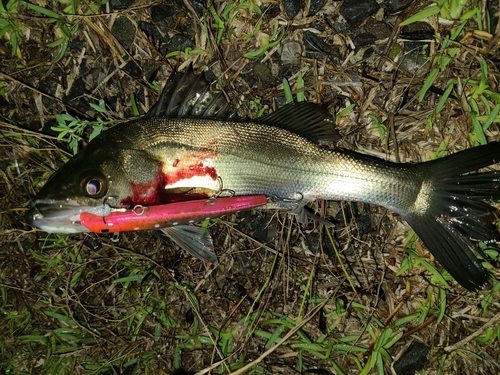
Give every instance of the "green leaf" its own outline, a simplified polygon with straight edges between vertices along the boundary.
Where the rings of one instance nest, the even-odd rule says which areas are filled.
[[[99,104],[91,103],[88,104],[95,110],[101,113],[106,113],[107,111],[105,107],[104,102],[105,101],[101,100],[100,99]]]
[[[245,58],[252,59],[262,56],[265,53],[266,49],[264,48],[259,48],[258,50],[251,52],[245,53],[244,56]]]
[[[344,116],[345,116],[351,111],[355,108],[356,104],[352,104],[350,105],[339,112],[335,115],[337,122],[338,120],[338,119]]]
[[[115,283],[125,283],[137,281],[141,281],[144,279],[145,275],[130,275],[132,276],[128,276],[116,279],[111,282]]]
[[[422,102],[427,92],[434,83],[436,79],[439,72],[439,68],[434,68],[426,80],[421,90],[418,98],[419,102]]]
[[[14,29],[14,27],[11,23],[7,23],[1,30],[0,28],[0,39],[5,33],[10,32]],[[0,23],[0,27],[2,26]]]
[[[68,41],[65,41],[65,42],[61,44],[61,47],[58,54],[53,62],[54,64],[61,60],[63,56],[64,56],[68,46]]]
[[[47,310],[47,311],[43,312],[47,315],[51,317],[67,324],[71,326],[75,326],[76,324],[76,322],[72,319],[62,314]]]
[[[447,305],[446,300],[446,293],[445,289],[441,288],[439,290],[439,299],[440,297],[439,304],[439,314],[437,319],[436,324],[440,324],[445,314]]]
[[[414,15],[411,16],[404,21],[399,25],[404,26],[405,26],[422,20],[428,18],[437,14],[440,13],[440,9],[441,8],[436,5],[432,5],[432,6],[426,8],[419,12]]]
[[[296,86],[298,91],[296,96],[297,98],[297,102],[300,102],[298,103],[305,101],[305,95],[303,90],[304,88],[304,81],[301,72],[299,71],[297,79],[297,82]]]
[[[420,316],[420,312],[417,312],[406,316],[402,318],[400,318],[394,321],[394,326],[396,327],[401,326],[411,321],[416,319]]]
[[[466,21],[470,19],[476,15],[476,14],[480,14],[480,10],[476,8],[473,9],[466,12],[460,17],[460,21]]]
[[[286,103],[293,103],[293,96],[291,88],[288,81],[284,78],[283,77],[282,83],[285,96]]]
[[[270,348],[272,344],[276,343],[280,338],[280,336],[283,332],[285,328],[285,325],[279,325],[269,337],[268,341],[266,342],[265,347],[266,349]]]
[[[500,104],[497,104],[493,109],[483,125],[483,131],[487,131],[493,122],[498,122],[497,116],[500,110]]]
[[[24,335],[18,336],[18,338],[23,340],[32,341],[34,342],[43,340],[45,336],[44,335],[40,335],[32,334],[30,335]]]
[[[428,271],[433,275],[434,281],[444,286],[448,286],[448,284],[444,278],[439,272],[438,270],[437,270],[433,267],[427,262],[423,260],[421,260],[420,264]]]
[[[61,18],[60,17],[57,13],[49,9],[30,3],[29,2],[21,1],[21,4],[28,8],[37,12],[50,18],[57,19]]]
[[[454,87],[455,83],[453,81],[449,83],[447,87],[436,106],[436,108],[435,112],[438,113],[441,111],[449,96]]]

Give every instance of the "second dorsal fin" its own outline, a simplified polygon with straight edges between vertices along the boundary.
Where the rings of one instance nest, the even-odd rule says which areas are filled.
[[[325,106],[305,102],[301,102],[295,104],[291,103],[284,106],[271,114],[252,120],[255,122],[261,123],[281,128],[300,135],[314,142],[332,142],[341,138],[335,129],[332,117]]]

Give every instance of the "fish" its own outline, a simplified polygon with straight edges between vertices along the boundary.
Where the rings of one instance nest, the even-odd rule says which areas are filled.
[[[331,115],[324,106],[305,102],[289,104],[268,115],[256,119],[238,118],[234,116],[222,95],[213,94],[207,83],[193,74],[176,76],[167,85],[156,104],[144,117],[117,125],[102,133],[52,175],[35,197],[26,218],[30,224],[47,232],[71,233],[88,231],[81,219],[83,213],[105,218],[114,210],[150,207],[223,196],[265,196],[268,202],[260,208],[288,210],[304,219],[304,206],[319,199],[355,201],[380,205],[398,214],[406,221],[437,260],[459,284],[471,291],[484,287],[491,276],[482,265],[484,255],[478,243],[496,247],[495,208],[490,202],[500,199],[500,173],[495,171],[475,172],[500,161],[500,143],[495,142],[461,151],[435,160],[418,163],[395,163],[345,149],[324,146],[337,138]],[[182,238],[196,236],[188,226],[175,242],[189,248]]]

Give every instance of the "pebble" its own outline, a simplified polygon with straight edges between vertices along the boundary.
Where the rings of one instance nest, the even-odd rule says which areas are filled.
[[[366,23],[364,27],[364,29],[368,32],[372,34],[376,37],[376,40],[383,40],[390,37],[391,33],[391,29],[389,28],[385,22],[374,20],[376,19],[370,18],[369,18]]]
[[[183,51],[187,48],[194,48],[195,46],[194,42],[189,38],[186,36],[180,34],[176,34],[166,42],[166,54],[176,51]]]
[[[260,213],[260,215],[252,216],[245,224],[246,228],[254,238],[261,242],[266,242],[268,239],[268,229],[267,224],[269,220],[269,215],[266,211],[265,213]]]
[[[314,15],[322,9],[324,5],[326,0],[311,0],[310,3],[309,9],[308,16],[312,16]]]
[[[164,3],[157,5],[151,7],[151,20],[154,22],[163,22],[166,18],[173,17],[175,13],[174,9],[170,3],[164,2]]]
[[[353,42],[357,49],[365,46],[372,45],[376,40],[377,42],[377,37],[371,33],[367,32],[363,32],[365,33],[360,33],[356,35],[353,39]]]
[[[400,63],[400,68],[415,76],[420,77],[424,75],[428,72],[430,66],[429,62],[425,56],[423,56],[419,50],[415,50],[405,54],[403,58]]]
[[[289,19],[293,19],[299,12],[301,8],[300,0],[282,0],[282,5],[284,10],[286,14]]]
[[[331,50],[330,45],[325,42],[317,35],[310,31],[306,30],[303,34],[303,40],[306,51],[306,56],[312,58],[326,58],[330,54]]]
[[[308,250],[315,254],[317,254],[320,250],[320,237],[319,233],[315,232],[311,232],[307,234],[306,233],[305,242],[308,249]]]
[[[404,26],[401,31],[400,36],[401,38],[409,40],[421,40],[432,39],[434,38],[435,30],[429,23],[421,21],[422,22],[416,22],[409,25]]]
[[[397,375],[414,375],[416,371],[422,370],[427,362],[427,356],[429,352],[429,347],[421,342],[415,342],[409,346],[409,347],[397,361],[395,362],[393,367]]]
[[[133,23],[127,18],[129,17],[121,16],[115,20],[111,29],[112,33],[127,51],[131,47],[135,39],[136,33],[136,29]]]
[[[300,61],[300,57],[302,53],[302,46],[298,41],[288,40],[283,44],[281,52],[281,62],[284,64],[297,65]]]
[[[163,37],[156,26],[152,23],[147,22],[143,21],[139,21],[138,26],[139,30],[143,32],[147,37],[152,44],[159,47],[164,42],[164,38]]]
[[[414,0],[387,0],[386,7],[387,11],[388,10],[389,14],[393,14],[403,10],[407,9]]]
[[[201,18],[204,14],[204,10],[207,5],[207,4],[206,0],[188,0],[188,1],[197,15],[197,16]]]
[[[111,10],[120,9],[126,9],[130,7],[134,2],[134,0],[110,0],[110,2],[109,2]]]
[[[258,62],[253,63],[253,74],[254,78],[258,81],[260,88],[267,87],[273,82],[273,76],[271,70],[267,64]]]
[[[340,11],[341,15],[343,16],[349,26],[350,29],[353,30],[357,29],[369,16],[373,15],[377,12],[380,7],[376,0],[365,0],[361,1],[357,0],[344,0],[341,6]]]

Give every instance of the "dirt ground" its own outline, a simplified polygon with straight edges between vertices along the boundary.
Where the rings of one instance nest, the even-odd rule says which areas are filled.
[[[491,287],[471,294],[449,277],[398,215],[378,206],[351,202],[317,202],[310,207],[336,225],[331,231],[319,222],[299,224],[293,215],[276,212],[246,211],[209,223],[219,263],[216,267],[191,257],[158,232],[49,235],[29,226],[24,218],[30,202],[52,173],[87,143],[92,132],[144,114],[157,99],[172,70],[184,71],[191,64],[197,73],[209,69],[241,117],[276,108],[285,102],[283,79],[288,81],[294,96],[303,95],[307,101],[325,104],[335,116],[340,139],[336,146],[398,162],[421,162],[480,144],[483,136],[491,142],[500,138],[496,120],[479,135],[473,119],[484,122],[498,105],[498,41],[493,18],[496,4],[485,1],[466,5],[479,11],[468,21],[446,18],[444,12],[431,14],[417,29],[403,29],[401,22],[427,8],[428,2],[412,2],[405,11],[391,11],[392,2],[384,1],[376,12],[350,24],[342,14],[342,2],[327,0],[316,14],[308,14],[315,1],[304,1],[296,15],[290,18],[289,2],[248,0],[204,3],[200,1],[83,3],[3,1],[0,28],[10,25],[0,40],[0,287],[1,295],[0,372],[7,374],[178,374],[194,373],[337,374],[379,373],[422,374],[500,374],[500,320],[498,270],[493,258]],[[431,74],[436,79],[419,99]],[[62,123],[68,130],[65,139],[58,138]]]

